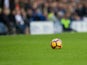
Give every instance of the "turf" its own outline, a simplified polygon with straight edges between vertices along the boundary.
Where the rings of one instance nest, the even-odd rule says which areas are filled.
[[[8,36],[0,36],[0,65],[86,65],[87,63],[87,33],[61,33],[63,34],[47,35],[24,35]],[[50,42],[53,38],[57,38],[57,37],[61,39],[62,39],[63,43],[63,48],[61,49],[52,49],[50,46]]]

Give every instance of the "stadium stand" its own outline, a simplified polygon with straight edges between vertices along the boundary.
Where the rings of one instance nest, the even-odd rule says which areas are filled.
[[[78,21],[80,20],[81,21],[85,19],[83,18],[87,19],[87,0],[0,0],[0,22],[1,20],[3,24],[5,24],[8,30],[8,34],[28,34],[30,33],[29,29],[30,27],[29,23],[32,21],[54,21],[54,22],[56,21],[60,21],[61,24],[62,22],[61,26],[62,24],[64,28],[62,29],[66,30],[66,27],[64,27],[65,26],[67,25],[69,30],[70,28],[70,26],[68,25],[70,25],[72,21]],[[66,22],[68,20],[69,21],[71,21],[67,24],[68,23],[64,23],[66,24],[62,23],[63,21]],[[4,15],[3,13],[4,11]],[[66,20],[66,21],[65,21],[63,20]]]

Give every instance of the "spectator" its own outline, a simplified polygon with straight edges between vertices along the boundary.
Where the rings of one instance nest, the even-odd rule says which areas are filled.
[[[15,17],[17,29],[17,33],[19,33],[23,34],[25,30],[25,27],[23,18],[22,18],[20,9],[16,9],[16,12]]]
[[[82,18],[84,15],[84,11],[83,6],[80,2],[77,6],[76,11],[75,9],[76,14]]]
[[[39,9],[34,9],[33,13],[34,13],[32,16],[32,21],[46,21],[46,18],[43,14]]]
[[[12,12],[14,10],[16,5],[15,4],[15,0],[9,0],[9,7]]]
[[[48,14],[48,19],[49,21],[58,22],[58,20],[53,11],[50,11]]]
[[[3,6],[4,4],[4,0],[0,0],[0,7],[1,9],[5,6]]]
[[[8,8],[4,8],[1,15],[2,19],[2,22],[7,26],[8,30],[8,34],[12,34],[13,33],[12,28],[13,30],[13,23],[11,22],[9,17],[10,11]]]
[[[71,31],[70,26],[71,20],[69,19],[70,15],[69,13],[66,13],[64,17],[61,19],[61,23],[63,27],[63,31]]]
[[[15,10],[12,10],[10,13],[9,17],[11,22],[14,24],[12,24],[13,26],[13,34],[16,34],[16,25],[15,14]]]
[[[85,3],[83,9],[84,7],[84,16],[87,17],[87,3]]]
[[[3,7],[8,8],[12,11],[13,9],[14,11],[15,5],[15,0],[0,0],[0,8],[5,8]]]
[[[33,13],[32,9],[28,9],[27,12],[27,17],[30,23],[31,20],[32,22]]]
[[[10,3],[9,5],[10,1],[8,0],[4,0],[4,7],[9,8],[10,7]]]
[[[30,23],[29,25],[29,19],[28,21],[26,10],[25,12],[24,7],[21,11],[22,17],[24,21],[25,27],[24,33],[27,34],[29,34],[29,27]]]

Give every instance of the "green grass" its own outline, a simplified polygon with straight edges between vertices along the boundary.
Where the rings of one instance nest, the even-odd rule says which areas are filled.
[[[0,36],[0,65],[86,65],[87,63],[87,33],[71,33],[73,34],[67,33],[62,33],[64,34],[47,35],[26,35],[10,36]],[[55,38],[57,38],[57,37],[61,39],[62,39],[63,43],[63,48],[61,49],[52,49],[50,46],[50,41]]]

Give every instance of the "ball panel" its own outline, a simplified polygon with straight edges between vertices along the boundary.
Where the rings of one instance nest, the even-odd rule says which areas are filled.
[[[51,46],[54,50],[55,49],[57,45],[55,41],[53,41],[51,42]]]

